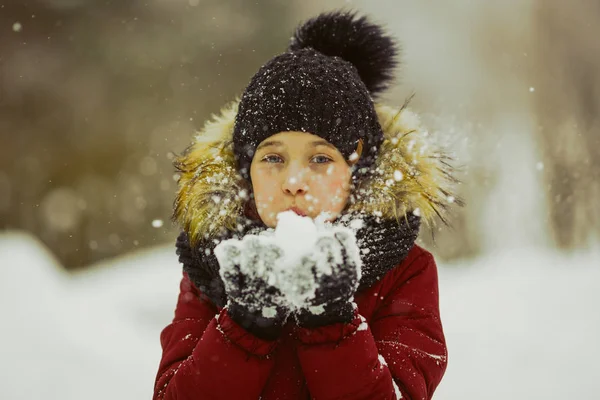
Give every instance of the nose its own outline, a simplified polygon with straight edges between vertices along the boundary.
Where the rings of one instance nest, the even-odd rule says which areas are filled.
[[[284,193],[289,194],[295,196],[301,194],[305,194],[308,189],[308,185],[306,183],[305,178],[306,172],[298,169],[290,169],[289,173],[285,177],[282,185],[282,189]]]

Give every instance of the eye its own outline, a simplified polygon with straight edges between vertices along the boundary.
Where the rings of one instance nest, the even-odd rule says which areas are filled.
[[[315,159],[315,163],[320,164],[325,164],[329,163],[333,161],[332,159],[326,156],[322,155],[318,155],[313,158],[314,161]]]
[[[278,163],[283,161],[282,158],[276,155],[267,155],[261,159],[261,162],[270,163]]]

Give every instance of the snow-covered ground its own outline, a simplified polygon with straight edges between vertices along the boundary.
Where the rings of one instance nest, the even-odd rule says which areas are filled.
[[[177,294],[180,272],[173,246],[159,247],[96,266],[76,275],[66,274],[43,246],[31,236],[15,233],[0,234],[0,368],[1,398],[6,400],[37,399],[149,399],[160,355],[159,333],[171,318]],[[434,399],[440,400],[469,399],[597,399],[600,390],[597,361],[600,357],[600,314],[596,309],[600,303],[600,252],[590,252],[568,256],[530,249],[512,250],[456,265],[440,265],[441,308],[449,349],[449,369]]]

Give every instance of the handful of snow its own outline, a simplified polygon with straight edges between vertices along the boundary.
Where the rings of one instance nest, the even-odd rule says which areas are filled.
[[[227,239],[215,247],[215,254],[222,269],[221,275],[234,268],[236,263],[247,264],[239,266],[241,272],[254,278],[258,278],[279,289],[285,302],[285,305],[294,310],[310,307],[310,300],[314,299],[319,279],[324,274],[331,274],[334,270],[330,264],[331,260],[319,254],[317,243],[322,237],[331,237],[335,254],[341,254],[344,249],[350,262],[340,268],[356,268],[360,280],[361,261],[355,235],[351,229],[341,226],[336,226],[324,221],[324,217],[313,220],[309,217],[300,216],[290,210],[279,214],[277,227],[263,232],[257,235],[248,235],[241,239]],[[224,250],[228,246],[234,246],[241,257],[231,260],[226,256],[232,253]],[[273,256],[273,245],[281,250],[278,260],[265,259]],[[244,257],[249,250],[249,243],[253,243],[254,258]],[[335,238],[336,234],[340,238],[342,243]],[[257,243],[260,250],[256,251]]]

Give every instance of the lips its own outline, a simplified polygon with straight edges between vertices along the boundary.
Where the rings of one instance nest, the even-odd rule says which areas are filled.
[[[307,214],[299,208],[295,207],[292,207],[285,211],[292,211],[296,213],[298,215],[302,216],[306,216]]]

